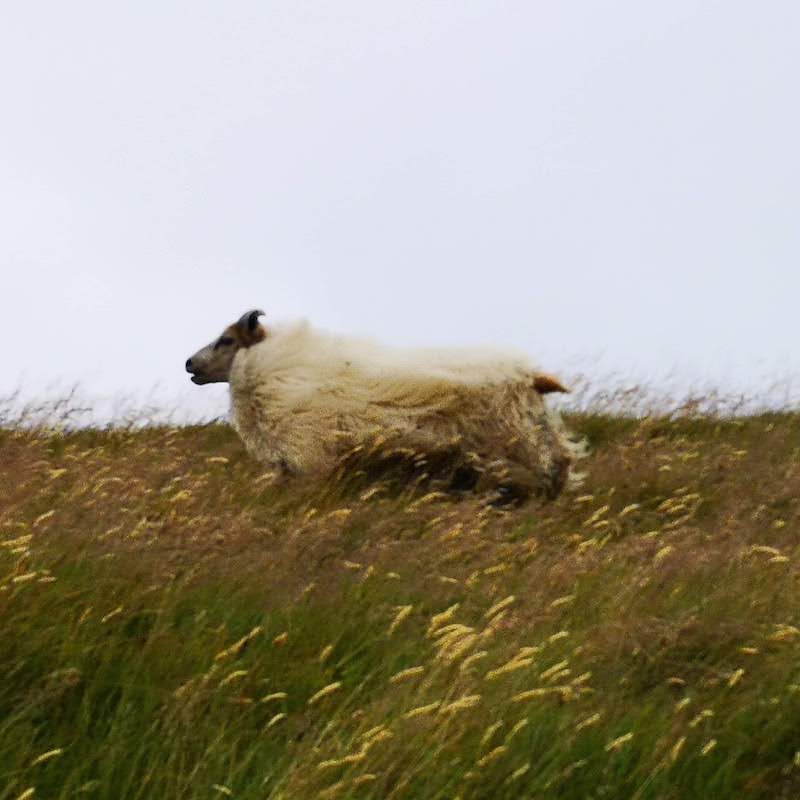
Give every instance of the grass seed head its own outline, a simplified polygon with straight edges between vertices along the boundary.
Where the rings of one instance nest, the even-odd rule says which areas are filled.
[[[441,701],[437,701],[432,703],[417,707],[407,712],[403,715],[404,719],[413,719],[417,717],[428,715],[437,711],[441,705]]]
[[[31,763],[31,767],[35,766],[56,757],[60,756],[63,752],[63,748],[55,748],[50,750],[43,753],[34,759]]]
[[[484,615],[485,619],[489,619],[499,612],[507,608],[514,603],[516,599],[514,595],[509,595],[507,597],[490,607]]]
[[[476,763],[477,768],[484,768],[508,751],[508,747],[504,745],[500,745],[481,758]]]
[[[399,626],[411,613],[413,609],[413,605],[405,605],[396,607],[396,614],[388,630],[388,634],[390,637]]]
[[[339,681],[327,685],[314,694],[307,702],[307,706],[311,706],[338,691],[343,684]]]
[[[398,684],[419,676],[423,674],[426,669],[422,666],[408,668],[403,670],[390,677],[390,682],[394,684]]]
[[[451,703],[445,705],[440,709],[439,713],[443,715],[449,715],[477,706],[481,701],[481,695],[477,694],[465,695]]]
[[[629,732],[605,744],[605,751],[608,752],[616,751],[632,740],[634,735],[633,732]]]
[[[705,744],[701,750],[701,756],[706,756],[711,753],[714,748],[716,747],[717,743],[717,739],[711,739]]]
[[[676,742],[673,746],[670,751],[670,759],[671,763],[675,763],[679,757],[680,753],[684,746],[687,739],[687,736],[681,736]]]
[[[430,637],[434,635],[443,624],[450,621],[454,616],[460,606],[460,603],[455,603],[445,610],[432,616],[430,622],[427,632],[427,636]]]

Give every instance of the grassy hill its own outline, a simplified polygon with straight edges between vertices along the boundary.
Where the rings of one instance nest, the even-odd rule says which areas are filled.
[[[794,798],[800,795],[800,416],[773,414],[732,421],[709,418],[634,420],[586,414],[569,420],[592,444],[583,487],[552,502],[502,510],[468,499],[343,480],[275,485],[226,426],[63,432],[0,430],[0,800],[38,798],[449,798]]]

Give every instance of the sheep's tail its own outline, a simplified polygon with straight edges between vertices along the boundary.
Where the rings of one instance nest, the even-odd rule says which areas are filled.
[[[533,383],[533,387],[539,394],[560,393],[569,393],[570,390],[563,385],[560,381],[551,375],[543,374],[539,374],[534,377]]]

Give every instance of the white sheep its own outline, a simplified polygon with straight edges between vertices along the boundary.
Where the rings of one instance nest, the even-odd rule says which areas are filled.
[[[475,475],[493,475],[495,486],[513,486],[520,497],[538,491],[554,498],[568,479],[570,466],[580,449],[567,435],[557,414],[544,406],[543,394],[567,391],[556,379],[538,372],[524,356],[482,350],[400,350],[321,332],[302,322],[265,327],[258,322],[262,311],[250,311],[185,362],[193,383],[230,382],[233,423],[248,450],[261,461],[288,473],[304,473],[332,468],[349,451],[379,439],[423,454],[446,450],[459,453]]]

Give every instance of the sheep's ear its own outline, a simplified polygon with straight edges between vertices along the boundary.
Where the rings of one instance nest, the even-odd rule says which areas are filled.
[[[541,394],[545,394],[557,392],[564,393],[568,393],[569,391],[562,383],[552,376],[543,374],[535,376],[533,384],[535,390]]]
[[[244,344],[248,346],[262,340],[265,335],[264,328],[258,323],[258,318],[266,313],[261,310],[252,310],[247,312],[235,323],[235,327],[239,333]]]

